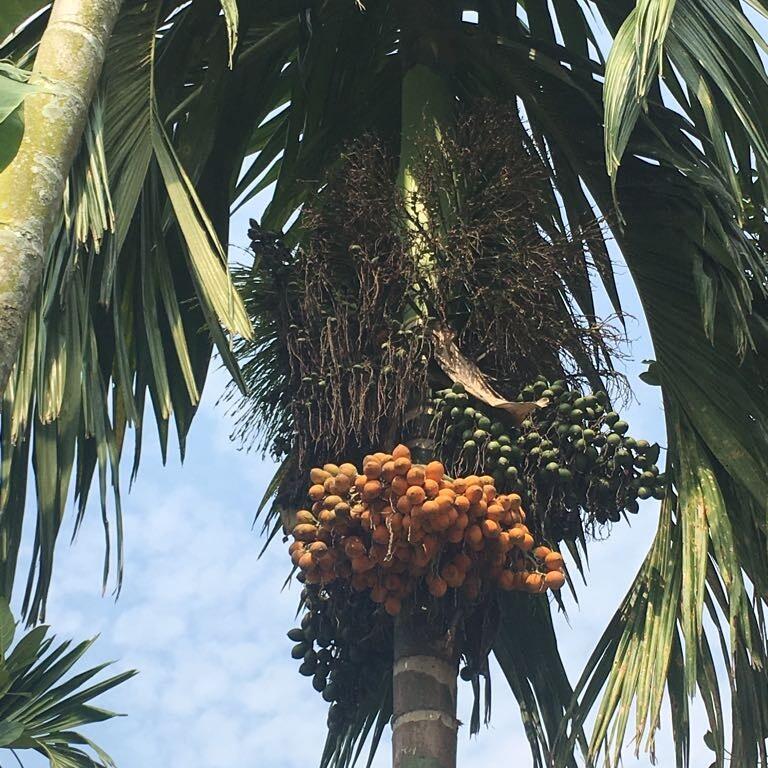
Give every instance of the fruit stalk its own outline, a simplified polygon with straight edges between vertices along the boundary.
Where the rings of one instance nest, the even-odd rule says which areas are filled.
[[[458,656],[455,634],[452,629],[441,637],[434,638],[434,628],[430,627],[424,611],[405,611],[396,617],[394,635],[393,704],[393,768],[453,768],[456,764],[456,753],[458,722],[456,715]]]

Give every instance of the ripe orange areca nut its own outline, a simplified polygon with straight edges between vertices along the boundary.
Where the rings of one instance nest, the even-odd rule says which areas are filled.
[[[377,480],[370,480],[364,484],[363,493],[364,498],[371,500],[375,499],[381,494],[383,487],[381,483]]]
[[[514,589],[516,584],[515,574],[509,570],[503,570],[498,578],[498,583],[500,588],[506,591],[510,591]]]
[[[384,607],[386,612],[391,616],[395,616],[399,614],[401,610],[401,602],[399,598],[393,597],[388,597],[384,602]]]
[[[420,505],[424,503],[426,499],[426,495],[424,489],[419,485],[411,485],[406,492],[406,496],[412,505]]]
[[[425,474],[428,479],[438,481],[442,480],[445,474],[445,469],[442,463],[438,461],[432,461],[425,467]]]
[[[397,496],[402,496],[407,492],[408,488],[408,484],[405,477],[399,476],[396,475],[392,480],[390,486],[392,493]]]
[[[393,459],[396,459],[404,457],[405,458],[411,459],[411,454],[410,450],[406,445],[402,444],[398,444],[392,451],[392,455]]]
[[[478,544],[482,542],[483,536],[482,529],[478,526],[473,524],[466,529],[465,536],[466,540],[471,544]]]
[[[470,504],[476,504],[483,499],[483,491],[481,486],[475,484],[468,487],[464,493],[464,496],[469,500]]]
[[[412,466],[407,472],[406,477],[408,484],[414,486],[422,486],[426,478],[425,472],[423,466],[418,466]]]
[[[525,578],[525,589],[530,592],[537,593],[544,591],[545,587],[545,578],[542,574],[536,573],[530,573]]]
[[[551,570],[544,577],[544,581],[547,588],[554,590],[559,590],[565,584],[566,580],[565,576],[562,571]]]
[[[320,541],[316,541],[309,545],[308,549],[315,559],[319,559],[324,555],[328,553],[328,547],[325,543]]]
[[[410,458],[402,456],[394,460],[394,471],[396,475],[403,476],[407,476],[408,471],[412,468],[412,464]]]
[[[561,570],[564,566],[564,561],[563,557],[560,553],[556,552],[552,552],[546,556],[545,561],[545,565],[548,570],[553,571]]]
[[[295,539],[302,541],[311,541],[315,539],[317,529],[315,525],[309,524],[298,524],[293,530],[293,535]]]
[[[343,473],[341,473],[334,478],[334,490],[336,494],[341,495],[348,493],[352,486],[353,481],[351,477]]]
[[[441,598],[446,594],[448,587],[447,582],[442,578],[438,576],[434,576],[427,579],[427,583],[430,594],[437,598]]]
[[[459,512],[464,513],[468,512],[470,506],[470,502],[465,495],[457,495],[454,500],[454,505]]]
[[[310,470],[310,478],[312,483],[322,485],[328,477],[330,477],[329,473],[324,470],[320,468],[315,467]]]
[[[447,541],[453,544],[458,544],[462,542],[464,537],[464,531],[462,528],[452,527],[448,532],[447,537]]]

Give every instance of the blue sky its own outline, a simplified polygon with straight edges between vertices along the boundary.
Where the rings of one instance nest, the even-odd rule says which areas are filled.
[[[138,482],[124,500],[127,545],[125,583],[120,600],[100,596],[100,573],[103,541],[98,510],[93,507],[74,546],[63,543],[57,562],[48,618],[58,636],[80,638],[101,634],[91,653],[91,662],[115,658],[118,669],[137,668],[141,674],[104,698],[102,703],[129,716],[90,728],[90,735],[112,754],[120,768],[253,768],[304,768],[318,764],[327,706],[298,673],[285,632],[294,624],[297,590],[280,591],[288,569],[288,559],[279,541],[259,560],[260,537],[250,528],[254,512],[274,469],[270,462],[238,449],[228,438],[233,423],[216,401],[228,382],[224,373],[216,369],[211,375],[202,406],[190,436],[186,463],[181,467],[176,456],[162,469],[155,440],[149,435]],[[590,586],[581,590],[581,607],[572,607],[568,621],[557,619],[561,650],[570,674],[575,678],[634,575],[654,533],[659,502],[645,502],[631,527],[619,524],[609,540],[591,546]],[[513,763],[518,768],[531,764],[515,701],[498,676],[494,691],[492,725],[470,740],[466,732],[460,733],[459,764],[464,768]],[[637,399],[626,411],[633,435],[665,443],[658,391],[637,379],[643,360],[652,356],[646,328],[630,317],[628,324],[632,362],[626,366]],[[234,258],[247,244],[247,218],[259,214],[263,198],[239,212],[233,222],[231,251]],[[642,315],[624,266],[616,263],[628,313],[638,319]],[[694,734],[692,765],[707,765],[711,759],[703,744],[703,720],[699,717],[700,732]],[[663,767],[673,762],[666,728],[660,739],[659,760]],[[460,688],[460,716],[468,722],[471,698],[468,686]],[[389,766],[388,744],[382,745],[375,767]],[[627,748],[626,766],[650,766],[647,757],[636,761]],[[44,761],[23,755],[25,766],[42,766]]]

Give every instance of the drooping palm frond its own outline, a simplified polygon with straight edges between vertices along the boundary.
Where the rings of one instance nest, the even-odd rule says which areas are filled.
[[[0,11],[0,43],[18,27],[24,23],[31,17],[50,3],[46,0],[7,0]]]
[[[199,131],[195,143],[214,126],[191,122],[184,108],[168,123],[165,116],[175,101],[159,106],[174,85],[179,102],[193,83],[215,69],[221,79],[228,75],[227,58],[235,55],[237,13],[233,4],[227,2],[223,21],[218,16],[219,5],[127,2],[111,40],[97,98],[93,102],[86,131],[68,181],[60,222],[51,246],[43,286],[26,330],[21,356],[3,398],[1,489],[3,553],[0,564],[3,594],[10,595],[15,575],[23,520],[29,459],[35,470],[38,515],[32,565],[23,609],[32,621],[42,618],[53,567],[53,553],[64,519],[74,469],[74,492],[78,503],[75,532],[83,517],[92,480],[97,473],[106,544],[104,585],[111,565],[116,565],[118,588],[122,577],[122,529],[118,467],[128,426],[136,427],[134,474],[139,461],[145,405],[149,393],[165,456],[170,419],[174,417],[181,452],[204,385],[212,349],[216,348],[235,379],[239,377],[227,334],[250,335],[250,323],[229,276],[223,246],[227,238],[227,218],[218,214],[215,226],[200,197],[228,200],[239,161],[230,159],[230,174],[222,173],[222,160],[200,150],[193,163],[182,161],[191,129]],[[38,19],[5,44],[3,54],[30,65],[44,21]],[[194,182],[205,172],[211,177],[197,191]],[[244,146],[252,129],[240,126]],[[212,66],[200,54],[208,47]],[[157,81],[171,81],[158,93]],[[110,494],[114,499],[114,512],[108,511]]]
[[[560,658],[550,607],[546,602],[533,600],[523,594],[509,593],[501,596],[501,621],[493,649],[494,654],[520,707],[525,732],[531,747],[534,768],[543,768],[551,764],[551,757],[562,720],[572,700],[573,690]],[[576,731],[573,741],[586,753],[586,743],[582,732]],[[575,768],[578,762],[572,750],[563,763],[568,768]]]
[[[5,601],[0,601],[0,749],[13,751],[34,750],[48,760],[53,768],[115,768],[112,759],[99,746],[79,732],[80,727],[112,719],[116,714],[93,705],[94,699],[131,678],[135,672],[124,672],[96,683],[90,682],[110,664],[104,664],[69,675],[70,671],[79,664],[94,641],[86,641],[73,646],[68,642],[54,644],[54,637],[48,637],[48,626],[37,626],[14,643],[15,627],[14,619]]]

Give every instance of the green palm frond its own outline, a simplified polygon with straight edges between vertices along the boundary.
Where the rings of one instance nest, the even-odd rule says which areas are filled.
[[[48,0],[6,0],[0,10],[0,43],[19,26],[32,16],[48,5]]]
[[[544,601],[533,601],[524,594],[506,593],[501,596],[501,621],[493,652],[519,705],[526,735],[531,747],[534,768],[542,768],[551,765],[553,750],[562,720],[571,702],[573,691],[561,659],[549,605]],[[586,753],[586,741],[578,726],[573,741]],[[578,764],[572,749],[563,764],[567,768],[575,768]]]
[[[23,352],[4,397],[0,486],[4,551],[0,566],[3,594],[11,594],[22,527],[29,459],[35,470],[38,515],[32,565],[23,609],[32,621],[42,617],[53,567],[54,548],[63,522],[73,474],[77,502],[76,531],[84,514],[92,480],[97,474],[106,545],[104,583],[115,566],[119,588],[123,568],[119,465],[127,428],[135,426],[134,474],[139,461],[145,405],[148,393],[159,429],[162,451],[166,454],[170,419],[174,417],[181,451],[204,384],[213,347],[238,381],[239,373],[230,350],[229,334],[250,336],[250,322],[229,277],[223,246],[228,234],[226,217],[211,221],[200,195],[227,200],[235,179],[219,177],[222,159],[199,151],[193,163],[180,160],[192,138],[198,151],[202,134],[190,137],[190,124],[181,125],[191,106],[167,124],[160,106],[157,81],[174,77],[182,103],[193,79],[209,77],[211,68],[226,80],[228,55],[235,55],[237,13],[234,4],[228,2],[221,22],[216,9],[129,1],[124,7],[110,43],[98,96],[92,104],[87,129],[68,182],[60,224],[51,247],[44,283],[24,338]],[[4,54],[29,63],[37,40],[28,27],[5,45]],[[205,45],[220,51],[221,69],[192,58],[177,71],[172,56],[198,54]],[[213,177],[198,192],[191,174]],[[251,131],[246,125],[239,144],[244,148]],[[234,170],[242,157],[227,160]],[[234,91],[241,93],[245,83],[239,80]],[[218,126],[202,125],[209,133]]]
[[[41,86],[28,83],[29,73],[25,70],[15,66],[9,62],[0,60],[0,172],[6,167],[16,154],[20,145],[24,133],[23,114],[23,102],[26,96],[39,90]]]
[[[116,714],[93,705],[93,700],[131,678],[135,672],[121,673],[97,682],[92,682],[110,663],[72,674],[71,670],[79,664],[94,641],[86,641],[73,646],[68,642],[56,644],[53,637],[48,637],[48,626],[38,626],[14,642],[15,628],[14,620],[6,602],[0,600],[0,748],[14,751],[33,750],[48,759],[52,768],[115,768],[112,759],[96,744],[78,732],[81,727],[113,718]]]

